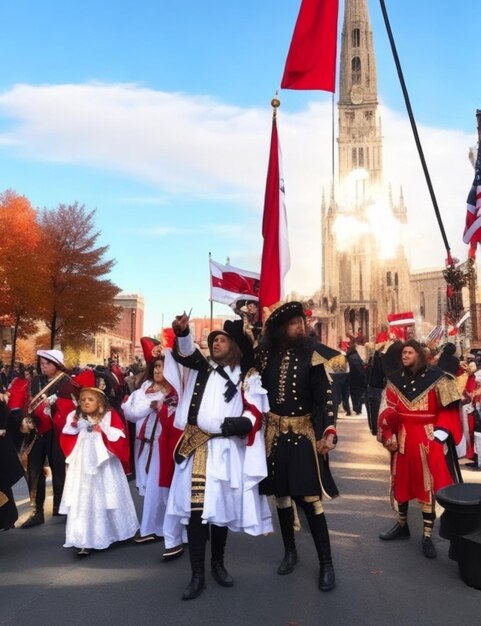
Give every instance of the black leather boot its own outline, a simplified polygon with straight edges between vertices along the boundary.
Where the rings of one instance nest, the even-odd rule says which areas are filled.
[[[211,524],[210,530],[211,532],[211,553],[212,557],[211,564],[211,570],[213,577],[220,586],[227,587],[232,587],[234,583],[233,579],[227,571],[224,564],[224,558],[225,548],[228,531],[227,527],[221,527]]]
[[[43,510],[42,509],[34,508],[30,516],[21,524],[20,528],[28,528],[43,524],[45,522]]]
[[[202,522],[200,512],[197,511],[192,513],[187,529],[189,553],[192,571],[192,577],[190,582],[184,591],[182,597],[183,600],[188,600],[196,598],[201,594],[205,587],[205,547],[207,539],[207,527]]]
[[[189,584],[184,591],[182,595],[182,600],[188,600],[197,598],[202,592],[205,588],[205,578],[203,574],[193,573],[191,580]]]
[[[315,503],[308,503],[303,501],[299,503],[305,512],[318,557],[320,566],[319,575],[318,586],[321,591],[331,591],[335,586],[335,575],[332,562],[329,533],[324,513],[320,513],[316,514]]]
[[[384,541],[389,541],[401,539],[408,539],[410,536],[410,531],[408,526],[406,523],[403,527],[397,522],[392,528],[385,532],[379,535],[379,538]]]
[[[318,586],[321,591],[329,591],[335,588],[335,575],[332,560],[325,560],[320,563],[320,569]]]
[[[284,556],[278,568],[277,573],[280,575],[285,575],[291,573],[297,563],[298,559],[295,543],[294,532],[294,520],[293,507],[283,508],[284,509],[277,508],[277,510],[285,552]]]

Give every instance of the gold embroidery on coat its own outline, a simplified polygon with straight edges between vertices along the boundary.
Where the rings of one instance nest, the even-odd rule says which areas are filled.
[[[198,447],[202,445],[210,439],[212,435],[200,429],[197,425],[187,424],[184,431],[180,445],[178,449],[178,454],[187,459]]]
[[[452,403],[461,399],[461,395],[460,394],[455,380],[447,376],[443,376],[438,382],[437,391],[440,402],[443,407],[447,406]]]
[[[400,455],[405,453],[406,431],[405,427],[402,423],[399,428],[398,437],[398,447]]]
[[[316,366],[321,364],[325,364],[328,362],[326,358],[322,357],[318,352],[314,350],[311,357],[311,366]]]
[[[423,478],[424,490],[428,493],[429,503],[432,499],[432,478],[428,463],[429,443],[427,447],[423,443],[419,443],[419,447],[423,471]]]
[[[191,503],[191,507],[192,511],[203,510],[205,492],[206,474],[207,450],[207,441],[206,441],[195,449],[192,464]]]

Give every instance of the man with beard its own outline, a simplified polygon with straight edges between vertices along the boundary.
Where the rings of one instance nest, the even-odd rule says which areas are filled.
[[[265,321],[265,333],[257,354],[257,367],[261,373],[263,385],[267,390],[270,408],[265,432],[268,475],[260,486],[261,493],[276,496],[276,505],[285,552],[277,573],[285,576],[293,571],[297,561],[297,554],[294,536],[294,503],[304,510],[320,563],[319,587],[323,592],[335,588],[335,577],[332,561],[328,530],[321,500],[323,492],[327,497],[336,497],[338,492],[328,468],[328,452],[334,449],[337,441],[334,419],[331,384],[326,371],[330,359],[336,357],[339,353],[318,342],[315,338],[306,336],[306,319],[301,302],[292,301],[283,304],[275,309]]]
[[[436,550],[431,538],[435,517],[435,494],[439,489],[460,481],[460,472],[454,447],[462,443],[463,436],[459,412],[460,395],[455,380],[438,367],[427,365],[425,349],[418,341],[411,339],[403,343],[401,355],[402,367],[388,375],[385,398],[379,415],[378,428],[378,439],[391,454],[391,491],[393,507],[397,512],[398,520],[394,527],[379,536],[384,541],[409,538],[410,533],[407,521],[409,500],[416,499],[420,502],[423,518],[422,553],[427,558],[436,558]]]

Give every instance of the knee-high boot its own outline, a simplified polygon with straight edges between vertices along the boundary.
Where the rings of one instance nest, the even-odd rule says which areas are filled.
[[[277,508],[278,515],[282,538],[284,546],[285,552],[284,556],[278,568],[277,573],[281,575],[289,574],[293,571],[298,559],[297,554],[294,535],[294,516],[292,506],[285,508]]]
[[[335,586],[335,575],[332,560],[329,533],[324,512],[316,514],[314,508],[313,504],[305,502],[301,505],[305,511],[311,534],[313,538],[317,553],[320,567],[319,580],[319,590],[326,591],[332,590]]]
[[[431,559],[436,558],[437,554],[436,550],[431,538],[433,528],[435,519],[435,512],[423,510],[422,514],[423,516],[423,528],[422,551],[424,556]]]
[[[228,531],[227,527],[221,527],[211,524],[210,530],[211,534],[211,570],[214,578],[218,584],[224,587],[232,587],[234,583],[232,576],[230,576],[225,567],[224,562],[224,554]]]
[[[192,512],[187,529],[189,554],[192,572],[192,577],[181,598],[185,600],[193,599],[199,596],[205,587],[205,549],[207,538],[207,525],[202,524],[201,516],[200,512]]]

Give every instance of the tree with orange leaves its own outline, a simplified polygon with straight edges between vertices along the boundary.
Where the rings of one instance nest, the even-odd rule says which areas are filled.
[[[26,197],[18,195],[14,190],[8,190],[0,194],[0,314],[3,326],[10,325],[12,329],[12,348],[11,363],[14,364],[17,338],[25,338],[36,330],[36,321],[40,313],[39,300],[40,286],[40,233],[36,218],[36,212]]]
[[[59,342],[76,347],[84,345],[89,337],[97,332],[115,327],[118,321],[119,309],[114,304],[113,298],[121,290],[105,277],[110,272],[115,260],[103,260],[109,246],[95,247],[100,233],[94,231],[93,219],[96,211],[87,212],[84,206],[76,203],[72,205],[61,204],[54,210],[43,209],[38,216],[41,237],[40,246],[42,250],[42,293],[40,297],[41,318],[50,330],[50,348]]]

